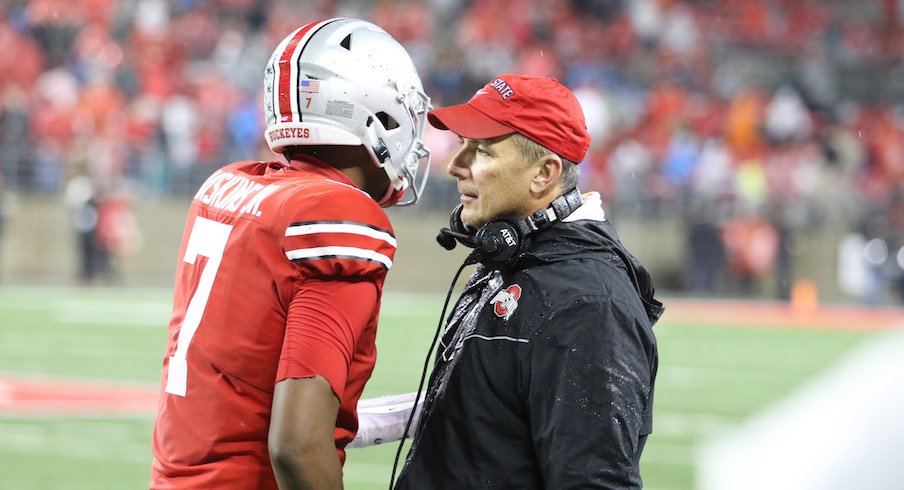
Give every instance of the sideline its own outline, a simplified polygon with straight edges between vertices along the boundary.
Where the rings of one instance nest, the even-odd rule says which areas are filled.
[[[709,300],[666,298],[662,302],[667,306],[661,322],[676,324],[717,325],[774,328],[799,328],[821,330],[881,331],[904,328],[904,308],[871,308],[855,306],[825,305],[815,305],[804,307],[799,307],[787,302],[755,302],[735,300]]]

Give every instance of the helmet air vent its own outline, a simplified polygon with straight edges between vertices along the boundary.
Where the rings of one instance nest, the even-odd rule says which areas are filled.
[[[388,114],[382,111],[375,114],[376,117],[381,123],[386,130],[390,130],[398,128],[400,126],[398,122]]]
[[[351,34],[348,34],[340,43],[341,46],[347,50],[351,51]]]

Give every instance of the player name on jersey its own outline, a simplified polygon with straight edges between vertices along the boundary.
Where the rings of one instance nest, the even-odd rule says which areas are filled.
[[[248,214],[259,217],[262,213],[259,208],[263,200],[277,190],[279,186],[275,184],[265,186],[245,177],[220,170],[213,174],[201,187],[193,198],[216,209],[234,212],[238,210],[242,214]]]

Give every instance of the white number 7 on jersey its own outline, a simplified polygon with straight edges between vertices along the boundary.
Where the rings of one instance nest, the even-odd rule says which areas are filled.
[[[209,258],[202,272],[196,291],[190,300],[181,326],[179,330],[176,350],[169,360],[167,380],[165,390],[168,393],[181,396],[186,396],[187,370],[186,354],[190,343],[201,321],[227,242],[232,226],[200,217],[197,217],[191,230],[183,261],[194,265],[199,255]]]

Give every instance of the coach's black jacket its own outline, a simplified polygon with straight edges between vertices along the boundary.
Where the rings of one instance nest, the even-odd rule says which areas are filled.
[[[608,221],[586,220],[557,222],[539,233],[522,259],[505,272],[491,271],[478,264],[448,321],[439,349],[418,431],[396,487],[410,490],[489,488],[519,489],[600,488],[613,489],[642,488],[637,464],[647,436],[651,432],[653,392],[658,356],[652,327],[664,308],[654,297],[650,275],[622,246]]]

